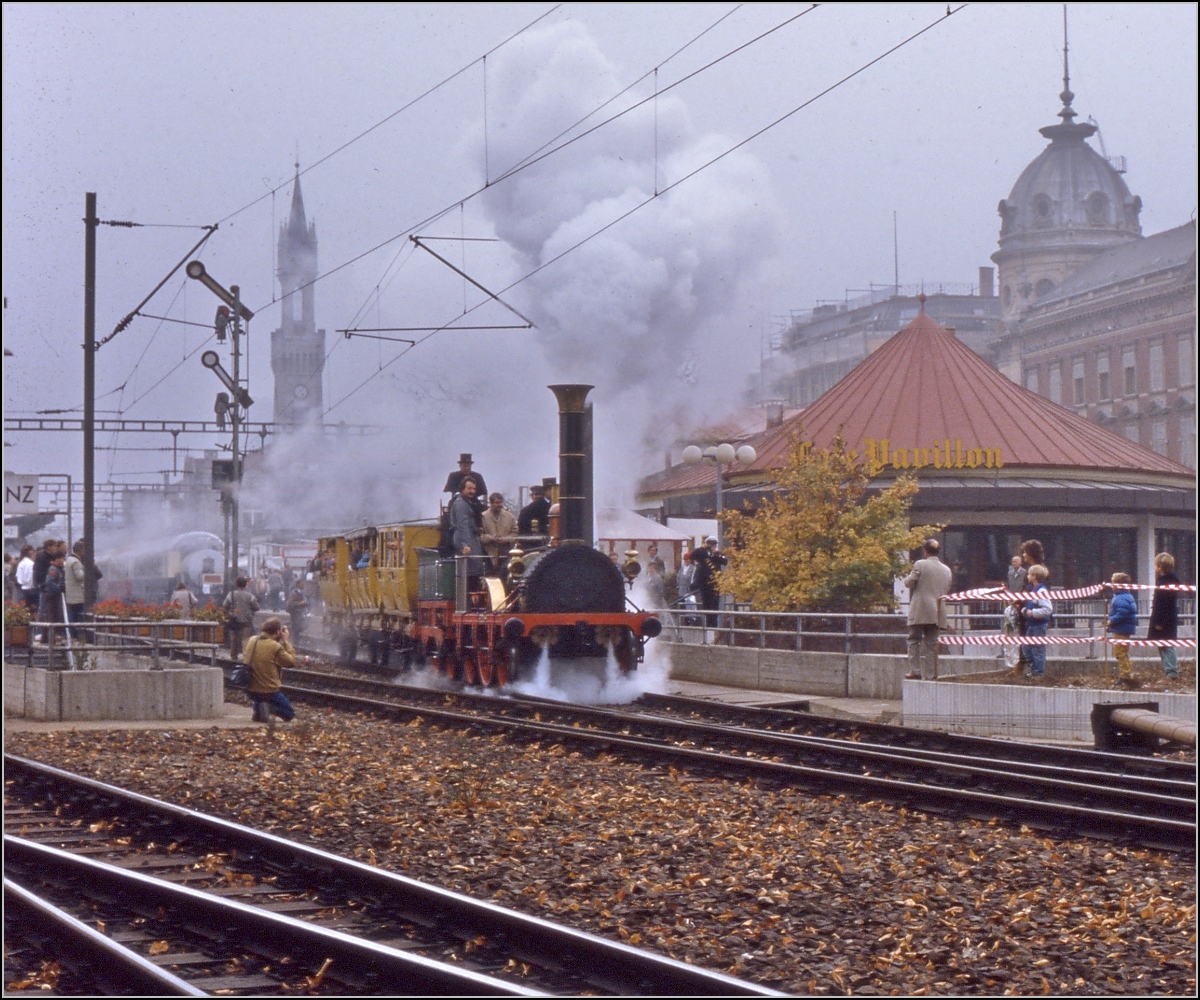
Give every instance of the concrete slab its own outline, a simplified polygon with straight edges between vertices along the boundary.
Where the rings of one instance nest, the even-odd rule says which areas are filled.
[[[677,679],[668,680],[665,693],[683,697],[712,700],[730,704],[757,707],[769,707],[773,705],[793,704],[799,700],[808,700],[789,692],[762,691],[746,688],[738,688]]]
[[[224,703],[221,716],[205,719],[146,720],[46,721],[22,718],[9,718],[4,720],[4,732],[6,736],[11,733],[27,732],[40,733],[82,731],[124,730],[171,730],[176,731],[218,728],[225,729],[262,728],[262,724],[253,722],[251,708],[248,704]]]
[[[832,718],[897,725],[902,725],[903,701],[899,699],[855,698],[812,698],[810,702],[810,711],[814,715]]]

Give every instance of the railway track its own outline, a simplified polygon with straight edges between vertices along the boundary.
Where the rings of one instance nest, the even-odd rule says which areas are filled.
[[[56,954],[80,957],[84,969],[72,972],[74,982],[97,993],[126,992],[175,995],[240,994],[528,995],[583,994],[781,995],[774,991],[432,886],[259,831],[6,754],[5,865],[6,920],[17,912],[23,918],[5,926],[8,961],[54,948],[45,941],[70,942]]]
[[[859,728],[856,739],[839,739],[680,716],[568,705],[562,703],[420,689],[308,671],[289,671],[289,695],[295,700],[436,721],[542,741],[547,739],[619,752],[652,763],[668,762],[708,773],[773,780],[822,792],[852,793],[942,813],[1008,820],[1075,834],[1132,840],[1152,846],[1194,847],[1196,790],[1194,766],[1173,761],[1149,761],[1143,769],[1124,756],[1040,746],[1025,757],[1026,744],[968,738],[965,744],[954,741],[917,746],[870,742]],[[913,732],[899,727],[881,727],[895,739]],[[793,728],[813,720],[789,720]]]

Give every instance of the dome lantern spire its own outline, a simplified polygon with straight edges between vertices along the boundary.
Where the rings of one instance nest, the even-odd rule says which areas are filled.
[[[1063,108],[1058,115],[1068,125],[1077,116],[1071,105],[1075,95],[1070,91],[1069,73],[1067,14],[1067,6],[1064,2],[1063,9],[1063,32],[1064,36],[1063,59],[1063,90],[1059,96],[1063,103]]]

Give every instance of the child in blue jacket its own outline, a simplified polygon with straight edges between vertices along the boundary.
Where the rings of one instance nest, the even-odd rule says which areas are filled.
[[[1129,590],[1118,590],[1109,604],[1108,631],[1115,637],[1131,638],[1137,631],[1137,611],[1136,600]],[[1120,671],[1119,683],[1122,687],[1135,688],[1139,685],[1133,676],[1128,643],[1114,642],[1114,652]],[[1115,584],[1128,584],[1132,582],[1129,574],[1118,572],[1112,575],[1111,581]]]
[[[1049,573],[1047,568],[1041,564],[1030,566],[1027,572],[1026,587],[1028,598],[1023,604],[1021,615],[1025,628],[1025,637],[1046,636],[1053,612],[1053,607],[1046,584]],[[1039,644],[1024,646],[1031,668],[1031,676],[1035,678],[1043,677],[1045,671],[1046,645]]]

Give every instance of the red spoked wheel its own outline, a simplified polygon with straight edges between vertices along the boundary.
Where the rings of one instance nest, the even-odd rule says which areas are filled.
[[[461,656],[463,680],[467,685],[475,686],[479,684],[480,678],[479,664],[480,655],[477,649],[466,649]]]
[[[491,686],[496,678],[496,672],[495,654],[486,650],[481,650],[477,655],[477,663],[479,683],[485,687]]]

